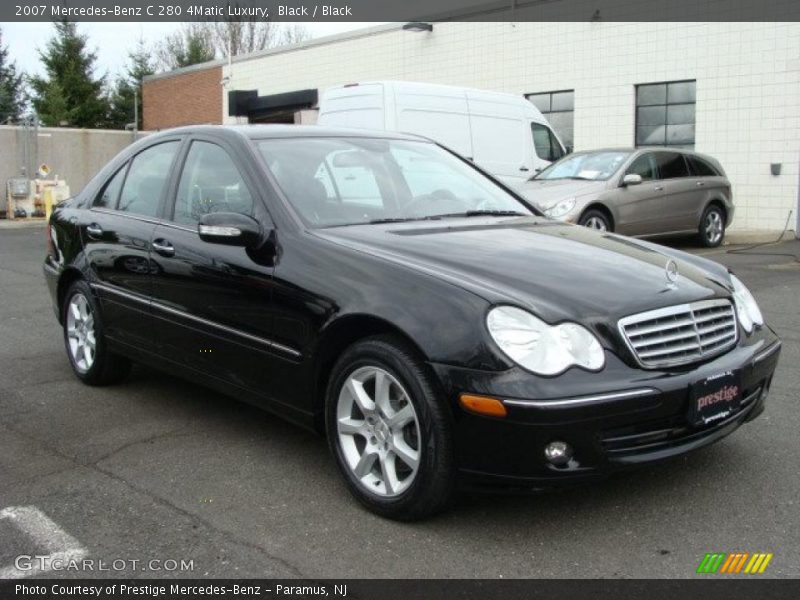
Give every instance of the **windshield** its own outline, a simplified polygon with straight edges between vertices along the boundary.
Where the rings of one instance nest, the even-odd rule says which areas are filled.
[[[464,162],[432,143],[400,140],[361,138],[294,138],[261,140],[257,142],[258,149],[288,200],[309,224],[316,227],[326,227],[370,223],[487,215],[509,216],[535,214],[513,196]]]
[[[608,180],[621,166],[630,155],[630,152],[614,151],[579,153],[570,155],[551,165],[535,176],[536,180],[569,179],[594,180]]]

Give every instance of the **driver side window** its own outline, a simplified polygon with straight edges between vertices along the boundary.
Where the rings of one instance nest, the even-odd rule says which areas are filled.
[[[654,180],[658,179],[658,174],[657,165],[653,153],[647,153],[635,159],[628,168],[625,174],[636,174],[640,175],[643,181]]]
[[[549,128],[539,123],[531,123],[535,153],[538,157],[551,162],[555,161],[564,156],[564,152],[555,136]]]
[[[232,212],[253,216],[253,202],[252,197],[238,169],[229,154],[221,147],[213,143],[202,141],[193,141],[189,150],[181,176],[176,198],[173,220],[182,225],[195,226],[204,214],[216,212]]]

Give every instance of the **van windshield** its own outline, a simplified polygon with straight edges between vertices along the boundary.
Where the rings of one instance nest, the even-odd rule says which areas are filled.
[[[492,215],[501,216],[526,216],[536,214],[531,208],[475,169],[433,143],[402,140],[352,137],[348,138],[299,138],[258,140],[257,147],[282,191],[302,218],[315,228],[359,224]]]
[[[620,151],[605,151],[601,152],[588,152],[571,154],[552,164],[538,174],[533,178],[539,180],[567,179],[590,180],[607,180],[614,175],[630,155],[630,152]]]

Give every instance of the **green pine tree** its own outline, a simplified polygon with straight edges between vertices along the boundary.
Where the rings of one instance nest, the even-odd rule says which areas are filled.
[[[149,52],[142,38],[137,43],[136,49],[129,54],[129,61],[125,74],[118,77],[110,96],[109,126],[113,128],[123,128],[128,124],[133,122],[135,113],[135,104],[138,98],[138,129],[142,129],[142,105],[141,88],[143,77],[155,73]]]
[[[55,36],[49,40],[44,50],[38,51],[46,72],[46,77],[31,77],[31,83],[34,93],[33,104],[43,124],[49,126],[63,126],[94,128],[106,126],[109,110],[109,101],[104,92],[105,77],[94,77],[96,54],[87,48],[87,36],[79,34],[75,23],[63,21],[53,23],[56,29]]]
[[[23,79],[23,75],[17,71],[15,62],[10,62],[9,57],[8,47],[2,44],[2,31],[0,28],[0,123],[5,123],[17,120],[23,111],[25,102],[25,97]]]

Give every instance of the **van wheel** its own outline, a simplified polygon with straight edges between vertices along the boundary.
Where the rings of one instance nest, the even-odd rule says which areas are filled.
[[[712,204],[705,209],[701,220],[698,234],[701,244],[706,247],[716,247],[720,245],[724,239],[725,229],[725,216],[722,210],[719,206]]]
[[[108,385],[123,380],[130,372],[131,364],[128,359],[109,352],[104,337],[102,318],[96,301],[88,284],[82,280],[76,280],[66,293],[62,309],[63,328],[66,351],[75,375],[85,383],[91,385]]]
[[[453,496],[455,477],[455,464],[451,429],[446,407],[438,395],[422,361],[411,348],[393,336],[377,336],[358,342],[347,349],[333,368],[326,394],[326,429],[330,448],[350,491],[362,505],[378,515],[397,520],[409,521],[425,518],[443,509]]]
[[[610,220],[606,214],[596,209],[592,209],[585,212],[581,217],[579,221],[579,224],[588,228],[600,231],[612,231]]]

